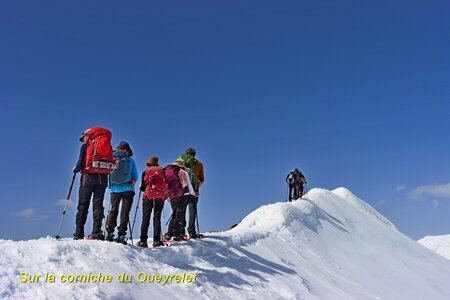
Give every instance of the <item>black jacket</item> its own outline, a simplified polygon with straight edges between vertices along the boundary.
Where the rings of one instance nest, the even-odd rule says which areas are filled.
[[[79,158],[73,171],[75,173],[82,171],[85,165],[86,153],[87,153],[88,143],[83,143],[80,149]]]
[[[147,186],[144,179],[146,172],[147,171],[143,171],[142,174],[140,189],[141,192],[145,192]]]

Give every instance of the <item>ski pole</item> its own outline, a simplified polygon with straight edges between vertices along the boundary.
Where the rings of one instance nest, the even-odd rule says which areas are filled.
[[[60,239],[60,236],[59,236],[62,225],[66,211],[70,198],[71,193],[75,179],[76,175],[76,173],[74,173],[72,179],[69,190],[65,205],[64,210],[62,213],[62,214],[59,226],[56,237],[54,238],[59,239]]]
[[[110,197],[109,205],[108,212],[108,213],[105,219],[105,225],[104,227],[105,231],[105,235],[106,237],[108,233],[107,230],[107,226],[110,214],[111,206],[111,195]]]
[[[131,244],[134,245],[133,242],[133,236],[132,236],[135,220],[137,212],[137,211],[139,204],[139,199],[141,196],[141,192],[140,190],[139,194],[137,206],[135,215],[133,223],[133,229],[130,222],[130,220],[128,217],[129,221],[128,219],[128,225],[130,233],[130,236]],[[131,208],[130,209],[131,211]]]
[[[200,237],[201,236],[200,231],[198,217],[198,200],[196,204],[195,214],[197,229],[197,235]]]
[[[140,189],[139,193],[138,200],[136,208],[134,217],[132,226],[130,230],[130,234],[132,237],[132,233],[134,228],[136,217],[138,210],[141,197],[141,195],[142,191]]]
[[[128,224],[130,232],[130,236],[131,244],[134,245],[133,243],[132,230],[130,222],[130,220],[128,220]]]
[[[174,215],[175,211],[173,211],[171,215],[165,225],[167,226],[172,219]]]
[[[287,203],[290,199],[288,198],[289,190],[289,186],[287,183],[286,197],[286,199]]]

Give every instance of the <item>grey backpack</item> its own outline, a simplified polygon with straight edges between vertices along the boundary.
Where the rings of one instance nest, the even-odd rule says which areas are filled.
[[[130,159],[128,153],[121,150],[115,150],[113,154],[114,155],[115,167],[110,174],[109,180],[111,185],[115,185],[127,183],[131,183],[132,175]]]

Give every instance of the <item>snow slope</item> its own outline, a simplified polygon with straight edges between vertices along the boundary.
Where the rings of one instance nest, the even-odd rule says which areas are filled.
[[[450,260],[450,233],[449,235],[431,236],[427,236],[418,241],[421,244],[429,249]]]
[[[334,190],[314,189],[309,192],[306,199],[289,203],[283,202],[262,206],[250,214],[234,229],[219,233],[209,233],[205,239],[175,244],[163,249],[145,249],[98,241],[74,241],[67,239],[56,241],[51,238],[17,242],[5,240],[0,240],[0,297],[7,299],[140,299],[148,298],[157,299],[294,299],[450,299],[450,261],[434,253],[402,234],[386,219],[366,203],[344,188]],[[110,274],[115,277],[124,272],[134,276],[129,283],[59,283],[60,274],[88,274],[88,272]],[[189,273],[197,275],[195,283],[139,283],[137,276],[139,272],[164,275]],[[20,283],[20,272],[32,274],[55,273],[56,282]]]

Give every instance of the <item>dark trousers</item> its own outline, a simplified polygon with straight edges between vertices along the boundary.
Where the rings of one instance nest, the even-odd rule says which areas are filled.
[[[295,186],[295,199],[296,199],[303,196],[303,185],[301,184],[299,184]]]
[[[294,198],[294,201],[297,197],[296,196],[296,190],[295,185],[291,184],[289,186],[289,200],[293,200]]]
[[[164,199],[154,199],[150,200],[146,199],[143,199],[142,214],[142,219],[140,240],[143,242],[147,242],[148,236],[148,232],[152,210],[153,210],[153,241],[161,241],[161,215],[163,210],[164,204]]]
[[[188,226],[188,232],[190,235],[195,234],[196,234],[196,228],[195,224],[197,216],[197,209],[198,197],[192,196],[190,196],[188,200],[189,221]]]
[[[92,234],[97,234],[101,233],[102,222],[104,215],[104,209],[103,204],[104,196],[107,185],[107,174],[92,174],[88,173],[86,174],[82,174],[80,181],[79,194],[79,198],[76,217],[76,230],[75,235],[80,236],[84,236],[84,228],[87,218],[91,197],[93,198],[93,225]]]
[[[117,219],[119,212],[119,207],[121,203],[120,224],[118,230],[118,236],[126,236],[127,227],[129,222],[129,215],[133,202],[133,198],[136,192],[132,191],[127,192],[117,193],[111,193],[111,206],[109,214],[107,218],[107,226],[106,228],[109,233],[113,233],[117,224]]]
[[[190,196],[188,195],[184,195],[178,198],[170,199],[171,206],[172,208],[172,212],[171,221],[170,221],[167,235],[172,236],[185,236],[186,218],[186,211],[188,200]]]

